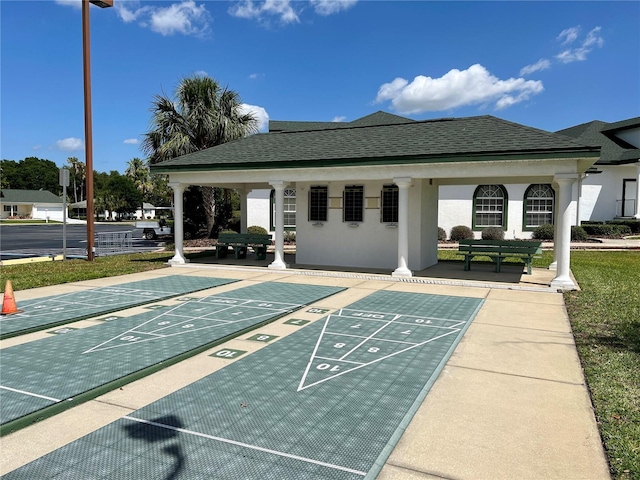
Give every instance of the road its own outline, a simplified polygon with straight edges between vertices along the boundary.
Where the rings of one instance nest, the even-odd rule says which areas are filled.
[[[4,256],[12,255],[53,254],[62,254],[63,246],[63,224],[57,224],[0,225],[0,253]],[[94,224],[95,233],[132,231],[132,245],[134,251],[154,251],[165,242],[146,240],[141,239],[142,232],[130,224],[113,223],[115,224]],[[79,256],[86,255],[87,233],[86,224],[67,224],[66,229],[66,238],[67,256]]]

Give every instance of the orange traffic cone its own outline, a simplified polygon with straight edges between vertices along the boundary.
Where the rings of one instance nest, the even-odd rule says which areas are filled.
[[[5,289],[3,302],[2,309],[0,313],[2,315],[8,315],[23,312],[17,308],[14,296],[12,284],[10,280],[7,280]]]

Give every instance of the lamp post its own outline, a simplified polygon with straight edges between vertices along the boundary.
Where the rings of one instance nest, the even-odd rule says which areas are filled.
[[[83,67],[84,89],[85,143],[86,179],[86,188],[87,236],[87,261],[93,261],[94,257],[94,205],[93,170],[92,133],[91,92],[90,63],[90,13],[89,8],[91,3],[102,8],[113,7],[113,0],[82,0],[82,21],[83,43]]]

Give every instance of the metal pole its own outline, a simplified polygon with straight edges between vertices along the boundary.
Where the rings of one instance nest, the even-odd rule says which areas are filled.
[[[67,214],[67,202],[66,197],[67,195],[66,182],[63,186],[63,261],[67,260],[66,259],[66,234]]]
[[[85,136],[86,185],[87,246],[87,261],[94,261],[94,201],[93,168],[92,139],[91,87],[90,66],[90,4],[89,0],[82,0],[82,20],[83,42],[83,67],[84,89]]]

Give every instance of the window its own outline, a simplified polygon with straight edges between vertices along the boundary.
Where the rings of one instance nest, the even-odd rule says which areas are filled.
[[[296,189],[285,189],[284,194],[284,227],[295,227],[296,223]]]
[[[497,185],[480,185],[476,190],[474,194],[474,229],[480,229],[488,227],[497,227],[506,228],[506,217],[505,213],[507,196],[504,187]]]
[[[550,184],[532,184],[526,191],[524,201],[525,205],[524,210],[524,229],[533,229],[544,224],[553,224],[554,210],[554,192]]]
[[[343,197],[343,218],[345,222],[359,222],[363,221],[364,201],[364,187],[354,185],[352,186],[345,186]]]
[[[381,222],[386,223],[398,223],[398,187],[395,185],[384,185],[381,194],[382,205],[381,206]]]
[[[295,229],[296,223],[296,190],[291,188],[284,189],[284,229]],[[270,198],[271,200],[271,214],[270,225],[272,230],[275,230],[276,207],[275,206],[275,190],[271,190]]]
[[[309,193],[309,221],[327,221],[328,193],[328,187],[324,186],[311,186]]]
[[[11,216],[17,214],[18,206],[16,205],[3,205],[3,208],[4,212],[9,212]]]

